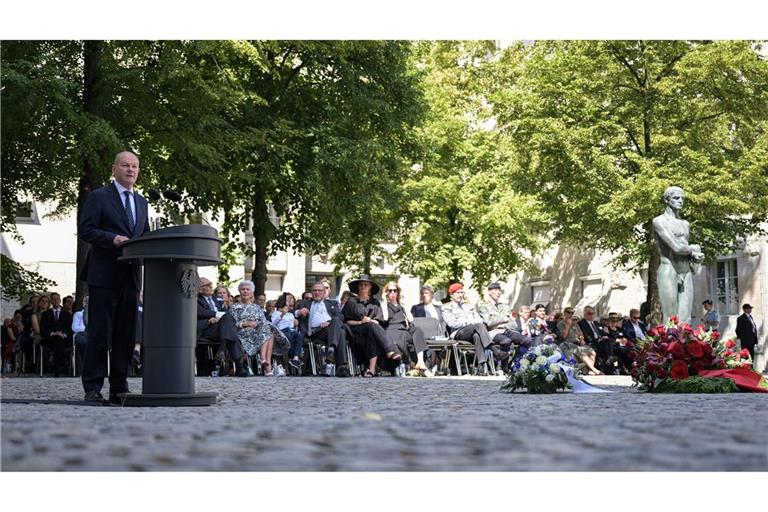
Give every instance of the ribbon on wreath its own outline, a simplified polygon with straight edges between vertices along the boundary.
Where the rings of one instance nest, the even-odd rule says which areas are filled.
[[[551,355],[547,360],[547,364],[556,364],[560,369],[566,375],[567,379],[573,390],[573,393],[612,393],[612,391],[601,389],[593,386],[579,379],[575,375],[575,368],[569,365],[564,365],[559,362],[561,358],[560,354]]]

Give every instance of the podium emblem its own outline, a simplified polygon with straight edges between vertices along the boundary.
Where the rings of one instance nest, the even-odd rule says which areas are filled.
[[[192,298],[197,294],[199,287],[199,277],[195,269],[187,269],[182,274],[180,280],[180,285],[182,293],[186,298]]]

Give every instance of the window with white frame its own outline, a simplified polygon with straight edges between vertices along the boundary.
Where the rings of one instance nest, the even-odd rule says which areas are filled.
[[[15,221],[19,224],[40,224],[39,216],[37,210],[35,201],[25,201],[18,204]]]
[[[739,313],[739,296],[738,283],[737,260],[734,258],[717,261],[712,275],[711,289],[713,298],[715,298],[716,308],[720,314],[731,315]]]

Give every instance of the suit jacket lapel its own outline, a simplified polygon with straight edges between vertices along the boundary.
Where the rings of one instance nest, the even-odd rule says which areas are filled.
[[[133,237],[141,236],[146,220],[148,214],[143,197],[134,191],[134,197],[137,211],[135,213],[136,221],[133,233]],[[127,220],[127,214],[126,217]]]

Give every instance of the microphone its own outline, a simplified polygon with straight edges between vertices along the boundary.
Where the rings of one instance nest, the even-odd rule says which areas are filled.
[[[166,189],[162,194],[165,198],[173,202],[180,202],[182,198],[182,196],[177,192],[171,189]]]
[[[156,190],[152,189],[148,189],[147,191],[147,195],[154,201],[158,201],[161,197],[160,193]]]

